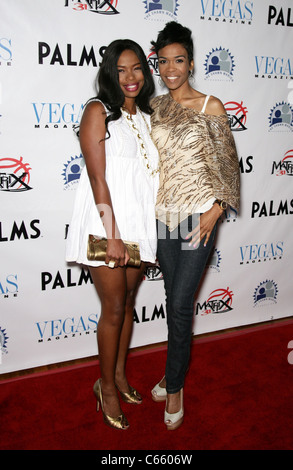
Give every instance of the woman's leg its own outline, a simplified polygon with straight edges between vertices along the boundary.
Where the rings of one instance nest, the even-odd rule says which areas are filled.
[[[126,268],[118,268],[112,269],[102,266],[103,267],[90,268],[92,278],[101,302],[101,313],[97,330],[97,337],[99,353],[99,359],[102,382],[102,389],[104,409],[105,414],[115,417],[121,415],[121,410],[116,388],[115,383],[115,373],[121,334],[124,320],[126,296]]]
[[[116,364],[115,377],[116,384],[121,392],[130,393],[130,388],[126,376],[125,367],[126,369],[126,361],[130,342],[133,328],[133,312],[135,304],[135,299],[143,274],[146,268],[146,264],[142,262],[140,268],[128,267],[126,269],[126,291],[125,314],[124,321],[121,332],[119,346],[118,355]]]
[[[215,229],[206,247],[205,248],[203,240],[197,249],[189,248],[185,238],[186,234],[193,228],[191,218],[180,226],[177,246],[172,239],[160,243],[160,255],[159,260],[164,276],[166,290],[168,310],[168,353],[166,367],[167,409],[168,413],[176,413],[180,408],[180,400],[179,391],[183,387],[185,375],[189,360],[194,306],[194,296],[198,287],[208,258],[213,244]],[[170,261],[171,249],[173,247],[173,255]]]
[[[166,298],[166,313],[168,333],[172,330],[172,317],[170,309],[170,303],[172,290],[173,280],[176,270],[177,259],[179,258],[181,251],[181,243],[178,236],[178,231],[170,232],[167,226],[160,221],[157,221],[158,244],[157,253],[159,264],[163,275]],[[166,377],[164,376],[160,383],[160,387],[166,388]]]

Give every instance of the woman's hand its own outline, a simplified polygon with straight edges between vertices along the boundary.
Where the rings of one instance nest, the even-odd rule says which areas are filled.
[[[108,239],[107,244],[107,248],[105,262],[107,264],[111,261],[112,261],[116,262],[114,267],[122,266],[120,267],[125,266],[128,262],[130,258],[127,249],[125,245],[121,239]]]
[[[201,215],[199,219],[199,223],[194,230],[190,232],[186,239],[191,239],[189,246],[193,245],[194,248],[197,248],[202,240],[205,239],[204,247],[206,246],[209,240],[212,231],[218,219],[222,215],[223,211],[216,202],[211,209]]]

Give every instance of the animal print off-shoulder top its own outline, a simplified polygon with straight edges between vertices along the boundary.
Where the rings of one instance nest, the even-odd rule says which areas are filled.
[[[166,224],[171,232],[182,220],[195,213],[210,200],[221,199],[237,210],[239,209],[239,164],[235,144],[226,115],[209,115],[181,105],[174,100],[169,93],[153,99],[151,105],[154,111],[151,117],[152,137],[158,149],[160,157],[160,180],[156,206],[157,218]]]

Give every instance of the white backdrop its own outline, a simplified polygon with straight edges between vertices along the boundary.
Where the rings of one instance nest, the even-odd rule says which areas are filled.
[[[195,87],[205,93],[215,95],[223,101],[229,116],[239,154],[241,173],[241,209],[238,214],[231,209],[223,217],[207,272],[195,302],[194,334],[198,334],[260,322],[292,315],[292,295],[293,135],[293,12],[291,0],[107,0],[15,0],[11,2],[0,0],[0,146],[0,373],[8,372],[97,354],[96,328],[100,312],[100,304],[86,269],[64,262],[66,232],[70,219],[79,176],[83,163],[78,142],[72,128],[79,123],[83,104],[95,93],[93,87],[103,49],[111,41],[118,38],[131,38],[140,43],[148,57],[157,87],[157,93],[165,93],[158,82],[156,57],[151,53],[150,42],[169,20],[176,20],[193,30],[195,46]],[[163,283],[158,266],[147,272],[138,294],[134,317],[135,324],[132,347],[166,341],[165,302]]]

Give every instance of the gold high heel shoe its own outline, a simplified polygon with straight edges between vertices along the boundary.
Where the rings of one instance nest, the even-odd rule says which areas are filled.
[[[93,389],[95,395],[97,400],[97,411],[99,411],[99,405],[101,405],[101,408],[105,424],[113,428],[121,430],[125,430],[129,428],[129,424],[126,418],[123,413],[117,417],[115,418],[105,414],[104,410],[102,394],[101,385],[101,379],[98,379],[95,383]]]
[[[117,388],[121,395],[121,397],[125,403],[132,404],[141,404],[142,402],[142,398],[138,392],[134,388],[130,386],[130,391],[129,393],[125,392],[122,392],[117,386]]]

